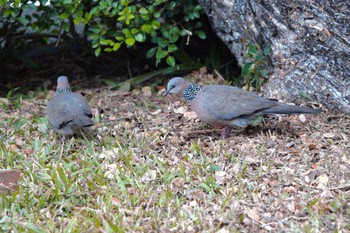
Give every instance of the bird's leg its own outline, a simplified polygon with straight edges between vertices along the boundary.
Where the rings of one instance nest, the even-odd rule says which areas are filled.
[[[226,125],[223,129],[220,137],[222,138],[220,139],[223,139],[228,135],[231,130],[231,127],[227,126]]]

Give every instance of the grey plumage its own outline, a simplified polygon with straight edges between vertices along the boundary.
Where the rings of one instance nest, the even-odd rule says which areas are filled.
[[[67,77],[61,75],[57,80],[57,88],[56,93],[52,99],[48,103],[46,111],[48,119],[53,128],[64,136],[67,137],[73,136],[75,134],[79,134],[83,128],[88,127],[94,125],[93,121],[91,120],[92,116],[92,112],[90,107],[88,103],[84,97],[80,94],[71,92]]]
[[[201,86],[191,83],[180,77],[175,77],[169,81],[165,95],[172,93],[183,93],[185,99],[189,102],[191,107],[202,121],[215,126],[221,126],[225,127],[221,137],[225,137],[231,127],[245,128],[251,121],[262,115],[273,114],[316,114],[322,112],[320,109],[315,109],[285,104],[259,96],[254,93],[246,91],[236,87],[224,85],[211,85]]]

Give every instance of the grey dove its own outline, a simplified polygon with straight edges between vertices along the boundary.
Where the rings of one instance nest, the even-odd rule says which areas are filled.
[[[164,95],[182,93],[184,97],[189,103],[191,107],[200,119],[204,122],[214,126],[220,126],[224,127],[220,137],[225,138],[232,128],[245,128],[250,122],[263,115],[274,114],[314,114],[321,113],[323,110],[285,104],[269,99],[233,86],[223,85],[199,85],[189,82],[183,78],[179,77],[174,77],[168,82],[167,89]]]
[[[48,119],[53,128],[65,137],[70,137],[75,134],[79,134],[83,128],[88,127],[94,125],[94,122],[91,120],[92,116],[92,112],[90,107],[88,103],[84,97],[78,93],[72,93],[70,87],[67,76],[60,76],[57,80],[57,87],[55,95],[51,99],[48,103],[46,111]]]

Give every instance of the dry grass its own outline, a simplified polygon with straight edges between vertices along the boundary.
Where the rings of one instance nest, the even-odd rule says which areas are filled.
[[[44,114],[46,99],[36,96],[26,99],[15,98],[1,113],[0,134],[1,168],[21,169],[22,175],[18,191],[11,195],[0,195],[0,208],[1,212],[0,227],[1,231],[66,232],[269,232],[350,232],[350,166],[349,117],[327,113],[317,116],[307,116],[304,124],[297,116],[275,117],[267,119],[265,126],[252,127],[242,132],[234,132],[225,140],[219,139],[219,132],[199,122],[185,105],[175,97],[164,98],[159,94],[152,94],[145,88],[141,91],[125,93],[104,89],[86,90],[92,97],[91,102],[98,122],[93,130],[96,135],[94,140],[78,138],[65,141],[47,129]]]

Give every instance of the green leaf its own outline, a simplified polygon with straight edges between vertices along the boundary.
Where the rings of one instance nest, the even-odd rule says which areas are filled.
[[[212,190],[212,188],[208,185],[205,183],[203,182],[198,185],[202,187],[208,192],[211,192]]]
[[[170,53],[176,51],[178,49],[176,45],[174,44],[170,44],[168,47],[168,51],[167,49],[168,53]]]
[[[97,25],[95,25],[91,27],[88,29],[96,34],[100,34],[101,30]]]
[[[93,15],[97,15],[97,14],[100,10],[100,8],[96,6],[97,7],[93,7],[90,11],[90,14]]]
[[[66,19],[71,15],[65,12],[63,14],[62,12],[59,16],[60,19]]]
[[[0,106],[4,106],[8,107],[9,105],[9,100],[5,98],[0,98]]]
[[[146,22],[150,20],[150,16],[147,14],[145,15],[141,15],[141,19]]]
[[[124,39],[124,37],[120,36],[116,36],[115,39],[119,41],[123,41]]]
[[[215,164],[210,164],[209,169],[210,172],[216,172],[221,170],[221,167]]]
[[[128,28],[124,28],[123,30],[122,28],[122,31],[124,34],[126,38],[130,38],[132,36],[131,32]]]
[[[28,22],[28,20],[24,17],[19,17],[18,16],[17,21],[24,26],[26,26],[26,25]]]
[[[171,1],[168,5],[169,9],[174,9],[176,5],[176,2],[175,1]]]
[[[248,124],[252,126],[256,126],[264,122],[264,120],[263,116],[260,116],[250,121],[249,122]]]
[[[264,59],[264,55],[261,53],[259,54],[255,57],[256,62],[257,61],[260,61]]]
[[[133,35],[138,33],[140,31],[138,29],[134,28],[133,29],[132,27],[131,32]]]
[[[167,46],[168,46],[169,42],[166,40],[162,38],[157,38],[157,44],[163,48]]]
[[[95,49],[95,56],[98,57],[100,55],[101,51],[101,47],[97,47],[99,48]]]
[[[153,16],[155,17],[153,18],[159,18],[161,15],[159,11],[155,11],[157,12],[154,12]]]
[[[170,44],[171,43],[174,43],[178,40],[179,36],[178,34],[172,34],[169,39]]]
[[[158,48],[158,49],[156,53],[156,59],[159,60],[160,60],[168,55],[168,52],[167,51],[162,49],[159,47]]]
[[[146,24],[145,24],[141,26],[141,30],[144,32],[149,33],[152,31],[152,25]]]
[[[113,51],[117,51],[121,46],[121,43],[115,43],[113,47]]]
[[[148,10],[146,8],[142,7],[139,9],[139,12],[142,14],[148,14]]]
[[[252,54],[256,54],[258,50],[256,46],[254,44],[250,44],[248,50],[249,53]]]
[[[206,39],[206,35],[204,31],[196,31],[197,36],[201,39]]]
[[[135,39],[133,38],[129,38],[125,40],[125,43],[129,46],[130,46],[134,45],[135,41]]]
[[[59,175],[59,176],[61,179],[65,187],[68,185],[69,180],[61,166],[59,166],[57,167],[57,171]]]
[[[194,11],[192,14],[192,18],[194,19],[195,18],[200,18],[200,15],[198,11]]]
[[[160,25],[159,21],[155,20],[153,20],[152,23],[152,25],[154,29],[158,29],[160,26]]]
[[[319,199],[317,198],[313,199],[308,205],[308,207],[313,207],[317,202],[318,204]]]
[[[64,31],[69,32],[70,28],[70,24],[67,22],[63,22],[63,26],[62,24]]]
[[[112,46],[116,43],[115,42],[109,39],[104,40],[100,41],[100,44],[103,45],[108,45]]]
[[[268,77],[266,71],[261,69],[259,72],[261,75],[263,77],[267,79]]]
[[[176,62],[175,63],[175,58],[171,56],[168,56],[166,60],[167,64],[169,64],[171,66],[175,66]]]
[[[147,39],[146,38],[145,34],[141,33],[139,33],[135,36],[135,40],[139,42],[143,42]]]
[[[72,4],[72,0],[63,0],[63,4],[66,5]]]
[[[154,57],[154,55],[156,52],[158,48],[159,47],[155,47],[150,49],[149,49],[146,54],[146,58],[151,58],[153,55]]]
[[[92,42],[92,48],[98,48],[96,47],[100,46],[99,42],[95,40],[93,41]]]
[[[202,6],[200,5],[198,5],[194,7],[195,12],[196,11],[198,11],[202,10]]]
[[[118,85],[115,81],[107,79],[106,80],[102,80],[111,88],[116,88]]]
[[[250,62],[247,63],[243,66],[242,73],[243,76],[246,76],[251,73],[251,71],[254,67],[254,63]]]
[[[126,16],[124,15],[121,16],[116,19],[119,21],[124,21],[126,18]]]
[[[266,55],[270,54],[270,47],[267,47],[263,49],[263,54]]]
[[[179,28],[177,26],[174,26],[170,29],[170,33],[173,34],[179,34]]]
[[[118,85],[118,90],[127,91],[128,93],[131,89],[131,84],[128,80],[124,82],[123,82]]]

